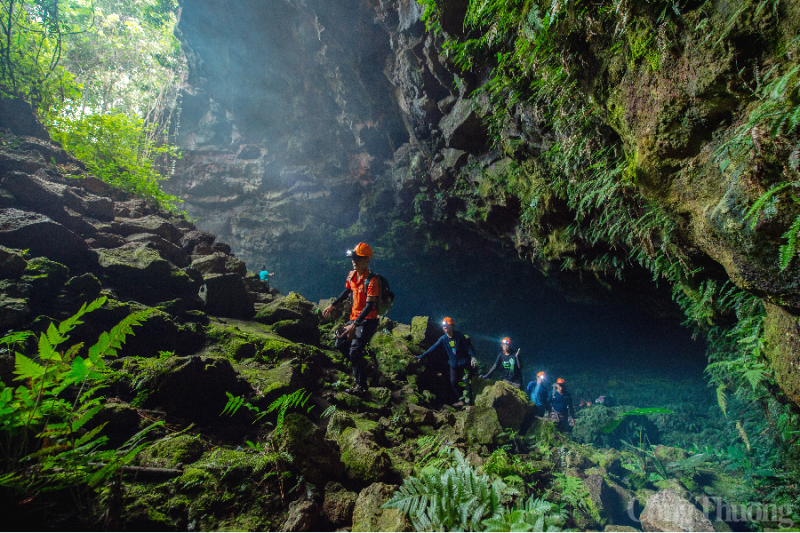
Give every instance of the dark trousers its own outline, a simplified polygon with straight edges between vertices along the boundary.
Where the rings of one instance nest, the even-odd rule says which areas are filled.
[[[468,400],[467,403],[471,406],[473,402],[472,393],[472,377],[475,373],[475,369],[470,365],[456,368],[450,367],[450,380],[451,386],[456,397],[456,401],[460,400],[463,394],[464,388],[458,383],[463,382],[466,384]]]
[[[367,319],[362,321],[362,325],[355,329],[355,336],[349,345],[345,344],[342,353],[350,359],[352,368],[353,375],[358,385],[365,389],[367,388],[367,363],[365,357],[365,349],[376,332],[379,324],[379,319]],[[350,324],[354,321],[349,321],[346,325]]]

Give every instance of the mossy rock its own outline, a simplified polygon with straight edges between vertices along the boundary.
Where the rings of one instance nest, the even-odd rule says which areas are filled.
[[[158,440],[139,454],[139,460],[141,464],[154,467],[165,468],[174,468],[179,464],[190,464],[196,462],[202,457],[205,447],[203,443],[199,438],[188,435],[179,435],[175,437],[168,437]]]
[[[409,521],[396,509],[382,509],[381,506],[393,496],[398,487],[394,485],[389,485],[382,483],[374,483],[360,492],[353,513],[353,519],[352,532],[404,532],[412,530]]]
[[[6,246],[0,246],[0,279],[15,279],[20,277],[26,269],[27,265],[27,262],[22,255],[21,251],[5,247]]]
[[[318,320],[304,319],[299,319],[295,320],[284,320],[276,322],[272,324],[272,329],[274,333],[291,341],[294,342],[312,345],[319,345],[321,336],[318,326]]]
[[[497,381],[491,387],[486,387],[484,391],[476,397],[475,403],[476,407],[486,407],[493,408],[496,412],[498,421],[501,427],[519,431],[535,417],[535,406],[531,403],[526,394],[517,388],[502,381]]]
[[[233,366],[236,370],[250,385],[255,391],[259,398],[252,403],[265,407],[284,394],[290,394],[303,386],[303,380],[300,365],[293,361],[289,361],[281,364],[271,369],[267,369],[260,365],[249,366],[237,365]]]
[[[4,331],[14,329],[27,323],[31,316],[31,311],[28,305],[28,300],[24,298],[13,298],[4,296],[0,298],[0,328]]]
[[[428,316],[417,316],[412,318],[411,327],[411,332],[412,341],[417,345],[425,349],[434,344],[438,338],[442,335],[441,327]]]
[[[345,428],[337,440],[340,450],[340,457],[349,478],[360,481],[373,482],[381,480],[389,470],[391,463],[385,450],[377,445],[371,433],[352,428]]]
[[[358,495],[357,493],[348,490],[338,482],[329,482],[325,485],[324,494],[323,512],[329,521],[339,528],[351,523],[353,512]]]
[[[494,408],[475,406],[467,410],[456,413],[456,420],[454,428],[456,433],[465,439],[468,444],[489,445],[495,443],[499,435],[503,430],[498,420],[497,413]]]
[[[379,370],[392,379],[401,379],[409,370],[409,366],[415,364],[415,356],[409,348],[408,342],[397,337],[390,333],[378,332],[373,337],[369,345],[374,351]]]
[[[256,314],[254,320],[269,325],[275,324],[282,321],[311,320],[316,328],[319,323],[319,319],[314,310],[316,306],[295,292],[291,292],[286,296],[276,300],[260,308]]]
[[[200,491],[205,490],[204,485],[213,483],[214,477],[204,469],[194,467],[185,469],[182,475],[178,478],[177,482],[184,491]]]
[[[290,413],[285,416],[281,431],[275,437],[278,450],[289,453],[294,459],[289,467],[310,482],[321,487],[326,481],[337,478],[343,474],[344,467],[339,460],[338,449],[324,439],[325,432],[306,417],[299,413]]]
[[[30,286],[30,297],[34,305],[47,305],[64,286],[67,282],[69,278],[69,269],[65,266],[61,264],[42,257],[36,257],[27,262],[27,265],[20,280],[26,283]]]
[[[334,440],[337,440],[343,431],[348,428],[355,428],[356,426],[352,416],[337,410],[330,418],[327,427],[326,438]]]

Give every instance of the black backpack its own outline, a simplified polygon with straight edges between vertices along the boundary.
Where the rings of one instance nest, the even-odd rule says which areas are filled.
[[[390,312],[395,296],[395,294],[391,291],[388,280],[384,277],[376,273],[370,272],[365,281],[365,292],[368,292],[369,284],[372,279],[377,278],[379,282],[379,294],[377,302],[377,309],[378,315],[386,315]]]

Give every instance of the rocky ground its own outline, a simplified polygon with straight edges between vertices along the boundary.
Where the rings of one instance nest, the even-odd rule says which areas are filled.
[[[710,528],[716,506],[749,501],[752,495],[712,454],[693,456],[677,448],[648,446],[643,437],[667,430],[666,416],[630,417],[611,435],[599,431],[612,417],[635,406],[592,406],[580,412],[574,437],[562,437],[550,422],[539,418],[526,396],[504,383],[476,378],[476,406],[464,411],[450,407],[442,360],[418,363],[415,359],[440,333],[428,317],[415,317],[410,325],[384,319],[370,346],[371,390],[362,398],[345,392],[352,382],[347,361],[333,348],[331,331],[342,322],[345,304],[325,320],[318,311],[329,302],[311,303],[295,292],[285,296],[264,287],[228,247],[181,216],[161,212],[82,173],[80,164],[46,139],[3,134],[0,150],[0,328],[42,332],[50,322],[69,318],[84,303],[105,295],[106,304],[86,316],[70,341],[91,342],[133,311],[151,308],[155,310],[109,363],[113,372],[101,414],[110,445],[118,446],[153,422],[163,421],[132,465],[145,468],[126,475],[121,483],[100,489],[80,507],[65,494],[24,500],[4,494],[4,522],[25,529],[224,530],[311,530],[410,531],[410,522],[397,511],[380,507],[408,477],[447,463],[455,448],[462,451],[474,469],[505,480],[507,504],[533,493],[563,505],[570,515],[564,527],[618,531],[633,527],[650,531]],[[303,405],[261,416],[274,402],[303,390],[310,396]],[[0,356],[0,381],[13,384],[14,361],[7,349]],[[565,496],[563,476],[580,479],[582,490]],[[242,398],[249,405],[223,416],[231,396]],[[666,521],[664,509],[673,511],[684,522]],[[727,523],[716,519],[715,530],[729,530]],[[638,435],[629,448],[621,443]]]

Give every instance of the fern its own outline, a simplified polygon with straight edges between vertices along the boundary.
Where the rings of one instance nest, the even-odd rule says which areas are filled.
[[[305,407],[311,395],[302,388],[290,394],[285,394],[275,400],[263,411],[258,407],[244,400],[244,398],[239,396],[234,396],[230,393],[226,391],[228,401],[221,414],[222,415],[234,416],[241,407],[245,407],[255,415],[254,423],[259,421],[268,414],[278,410],[278,414],[274,432],[276,436],[282,431],[284,418],[287,411],[291,408]],[[307,413],[314,407],[313,404],[305,408]]]
[[[493,481],[486,475],[478,475],[457,448],[453,452],[456,465],[443,471],[433,468],[424,468],[419,477],[410,476],[388,501],[381,506],[385,509],[396,509],[409,518],[416,531],[477,530],[484,520],[500,516],[502,512],[501,500],[505,484],[497,479]]]
[[[719,407],[727,418],[727,396],[725,392],[725,384],[719,384],[716,390],[716,395]]]

